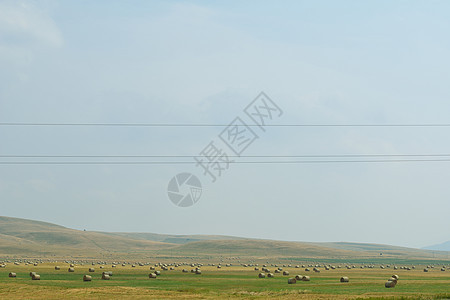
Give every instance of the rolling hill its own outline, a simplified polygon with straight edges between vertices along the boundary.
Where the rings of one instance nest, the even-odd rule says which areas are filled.
[[[191,257],[203,258],[244,257],[255,259],[279,258],[286,259],[319,259],[336,260],[340,259],[378,260],[409,259],[422,260],[435,259],[448,260],[449,253],[384,245],[356,243],[314,243],[251,239],[229,236],[199,235],[169,235],[150,233],[114,233],[81,231],[45,222],[6,217],[0,217],[0,257],[10,256],[21,257],[68,257],[91,258],[119,258],[126,259],[131,258],[170,257],[174,258]]]

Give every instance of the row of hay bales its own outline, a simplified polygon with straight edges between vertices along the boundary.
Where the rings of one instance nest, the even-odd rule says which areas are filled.
[[[41,278],[41,276],[35,272],[30,272],[29,274],[32,280],[40,280]],[[102,277],[103,280],[109,280],[112,275],[112,272],[108,271],[110,272],[103,272]],[[84,275],[83,277],[83,281],[92,281],[92,276],[88,275]],[[11,272],[9,274],[10,279],[11,278],[15,278],[17,277],[17,273]]]
[[[288,279],[288,284],[294,284],[298,281],[310,281],[310,277],[305,275],[296,275],[295,277],[291,278]]]
[[[291,278],[288,279],[288,284],[294,284],[298,281],[310,281],[310,277],[305,275],[296,275],[295,277]],[[340,280],[341,283],[345,283],[349,282],[349,278],[347,277],[341,277]]]

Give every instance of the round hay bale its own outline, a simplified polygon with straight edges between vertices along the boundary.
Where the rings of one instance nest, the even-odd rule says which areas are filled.
[[[390,281],[390,280],[386,282],[385,285],[386,288],[392,288],[396,286],[396,281]]]
[[[74,264],[71,264],[68,266],[73,268],[74,266]]]
[[[283,275],[288,276],[289,275],[289,271],[283,271]]]
[[[60,266],[55,266],[54,270],[55,269],[56,270],[60,270]]]
[[[72,267],[71,266],[68,270],[68,272],[75,272],[75,269]]]
[[[89,268],[89,272],[95,272],[95,269],[93,268]]]
[[[183,273],[187,273],[190,272],[186,269],[183,269],[182,271]]]
[[[395,274],[391,276],[393,277],[391,278],[395,278],[397,281],[399,278],[399,276]]]
[[[202,274],[202,271],[199,269],[197,269],[195,272],[195,274],[199,274],[197,275]]]
[[[303,275],[296,275],[295,278],[297,281],[301,281],[303,277]]]
[[[344,283],[345,282],[349,282],[349,278],[344,276],[345,277],[341,277],[340,280],[340,282]]]
[[[154,273],[150,273],[149,276],[149,278],[153,278],[151,279],[156,278],[157,278],[157,275]]]
[[[294,278],[289,278],[288,280],[288,284],[294,284],[298,281]]]
[[[306,268],[305,271],[308,272],[311,270],[308,268]]]
[[[110,276],[107,274],[102,274],[102,280],[110,280]]]
[[[302,279],[302,281],[310,281],[310,277],[308,276],[303,276]]]
[[[392,278],[388,279],[388,281],[394,281],[396,283],[399,281],[395,278],[394,277],[390,277]]]
[[[154,273],[159,276],[160,274],[161,276],[161,272],[159,271],[158,271],[154,272]]]
[[[31,272],[30,271],[29,276],[32,277],[38,273],[34,272]]]
[[[273,273],[269,273],[268,272],[267,277],[272,278],[274,278],[274,274]]]
[[[35,273],[32,277],[32,280],[40,280],[40,275],[36,274]]]
[[[92,281],[92,277],[89,275],[84,275],[83,277],[83,281],[88,282],[88,281]]]
[[[422,271],[427,272],[430,270],[426,268]]]
[[[266,276],[266,274],[264,273],[259,273],[258,276],[260,278],[265,278]]]
[[[17,274],[13,272],[10,272],[9,275],[10,278],[16,278],[17,276]]]

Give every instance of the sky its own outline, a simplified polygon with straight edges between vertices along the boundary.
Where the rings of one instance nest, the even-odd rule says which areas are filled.
[[[262,91],[283,111],[266,120],[268,124],[449,124],[450,2],[444,1],[275,1],[24,1],[0,0],[0,123],[81,123],[230,124],[237,116],[246,124],[254,124],[244,110]],[[80,164],[60,165],[0,164],[0,215],[46,221],[77,229],[178,234],[219,234],[279,240],[320,242],[329,241],[365,242],[420,247],[450,240],[449,162],[253,164],[230,164],[214,182],[193,159],[212,142],[229,156],[234,154],[219,137],[225,127],[13,126],[0,125],[0,155],[184,155],[190,157],[173,159],[187,164],[84,165]],[[449,127],[252,127],[257,138],[241,155],[361,155],[450,154]],[[203,185],[199,202],[189,207],[180,207],[171,202],[167,191],[169,182],[175,175],[186,172],[195,175]],[[112,161],[107,158],[0,158],[0,162],[23,161]],[[250,158],[234,157],[235,161],[246,162]]]

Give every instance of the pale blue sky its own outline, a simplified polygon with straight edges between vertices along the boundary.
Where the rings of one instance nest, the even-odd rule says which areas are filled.
[[[278,123],[449,123],[450,1],[282,1],[224,1],[8,1],[0,0],[0,122],[94,122],[175,123],[230,123],[260,91],[264,91],[285,111]],[[0,215],[44,220],[79,229],[114,231],[134,231],[181,234],[223,234],[263,238],[310,241],[359,241],[420,247],[450,240],[449,162],[390,164],[233,165],[216,183],[211,184],[194,165],[158,166],[34,166],[0,165]],[[150,155],[154,154],[195,155],[220,133],[221,128],[40,128],[0,127],[0,154],[83,155]],[[269,128],[248,150],[247,155],[388,154],[450,153],[449,128]],[[205,187],[201,200],[194,206],[186,209],[177,208],[167,198],[166,189],[171,176],[184,171],[198,174]]]

